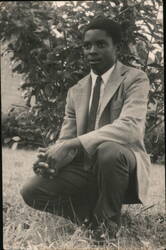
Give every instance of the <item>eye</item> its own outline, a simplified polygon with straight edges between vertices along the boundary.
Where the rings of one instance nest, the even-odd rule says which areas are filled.
[[[89,50],[91,47],[91,43],[87,42],[86,41],[83,45],[84,49]]]
[[[106,47],[106,43],[103,41],[98,41],[96,44],[98,48],[105,48]]]

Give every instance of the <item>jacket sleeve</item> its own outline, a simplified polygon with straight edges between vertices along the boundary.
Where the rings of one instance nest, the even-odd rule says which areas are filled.
[[[75,113],[74,104],[72,100],[71,93],[71,89],[69,89],[67,94],[65,110],[65,114],[61,129],[59,137],[57,141],[55,142],[57,143],[61,142],[67,139],[70,139],[76,137],[77,131],[76,124],[76,120]]]
[[[130,76],[126,79],[125,96],[124,103],[120,114],[118,119],[114,120],[113,123],[106,125],[98,129],[78,137],[82,145],[89,155],[93,155],[96,151],[97,148],[102,142],[113,141],[124,145],[133,144],[131,145],[138,144],[140,140],[142,140],[144,135],[145,121],[146,117],[148,96],[149,88],[149,81],[146,75],[143,71],[137,71],[132,80]]]

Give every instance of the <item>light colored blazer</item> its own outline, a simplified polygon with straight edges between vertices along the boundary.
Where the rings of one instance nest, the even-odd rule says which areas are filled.
[[[134,153],[136,158],[137,164],[136,177],[137,175],[137,190],[139,199],[142,203],[146,203],[149,180],[150,157],[146,152],[143,139],[144,139],[145,122],[146,120],[147,106],[149,87],[149,81],[146,74],[142,71],[125,65],[118,61],[117,62],[109,80],[105,88],[103,97],[99,113],[99,120],[97,129],[89,133],[85,133],[86,129],[87,117],[89,105],[90,89],[90,83],[91,79],[90,74],[86,76],[75,85],[69,89],[66,101],[65,115],[59,138],[59,141],[76,137],[78,137],[85,151],[91,156],[96,152],[98,146],[102,143],[108,141],[113,141],[124,145],[130,148]]]

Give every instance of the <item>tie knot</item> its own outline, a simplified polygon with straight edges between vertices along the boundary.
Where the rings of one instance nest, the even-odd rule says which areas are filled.
[[[102,78],[99,74],[96,79],[96,84],[101,84],[102,80]]]

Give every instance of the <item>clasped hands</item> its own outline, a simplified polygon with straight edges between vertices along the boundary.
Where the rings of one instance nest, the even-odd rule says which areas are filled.
[[[60,170],[72,161],[76,155],[81,144],[78,138],[73,138],[75,139],[69,139],[50,146],[46,148],[40,148],[39,147],[37,156],[38,158],[33,165],[33,169],[35,173],[35,174],[40,175],[44,177],[52,179],[57,176]]]

